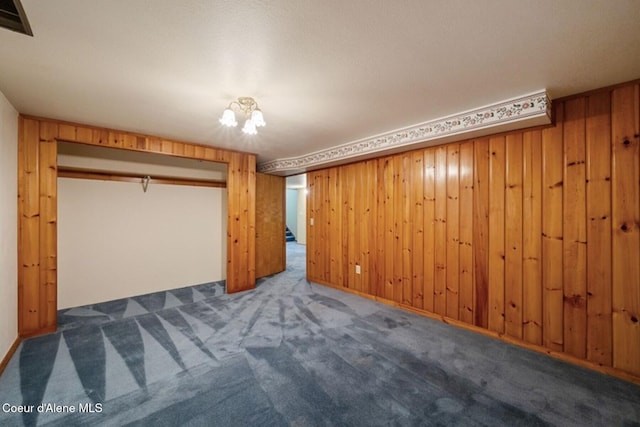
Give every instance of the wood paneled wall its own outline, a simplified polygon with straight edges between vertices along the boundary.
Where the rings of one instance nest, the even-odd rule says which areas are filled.
[[[39,118],[21,116],[19,120],[18,163],[18,277],[18,318],[20,336],[31,336],[56,330],[57,294],[57,140],[73,142],[227,163],[228,216],[227,221],[227,292],[235,292],[255,288],[255,155],[230,151],[131,133]]]
[[[309,173],[307,279],[348,290],[484,330],[493,335],[590,365],[610,367],[605,370],[640,377],[640,135],[639,88],[637,82],[554,103],[556,125],[454,143]]]

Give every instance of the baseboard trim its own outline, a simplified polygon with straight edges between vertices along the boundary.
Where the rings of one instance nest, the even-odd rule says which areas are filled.
[[[1,376],[5,369],[15,352],[22,341],[22,337],[17,337],[0,363],[0,374]]]
[[[306,279],[310,282],[318,284],[352,294],[391,306],[395,307],[454,326],[487,336],[488,337],[533,351],[588,369],[633,383],[640,385],[640,377],[613,367],[602,365],[572,356],[565,353],[554,351],[541,346],[522,341],[511,337],[454,319],[419,309],[391,300],[371,295],[355,290],[348,288],[336,286],[326,282],[316,280]]]
[[[22,339],[35,337],[44,335],[56,332],[57,330],[57,321],[56,319],[56,324],[52,326],[49,326],[45,328],[27,332],[21,331],[19,329],[19,334]]]

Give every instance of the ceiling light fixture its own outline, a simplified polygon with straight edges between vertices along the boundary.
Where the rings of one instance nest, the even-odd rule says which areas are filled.
[[[266,125],[262,112],[259,108],[257,102],[251,97],[240,97],[236,101],[232,101],[224,111],[222,116],[219,121],[223,125],[229,127],[235,127],[238,123],[235,116],[234,109],[235,109],[245,114],[246,120],[242,130],[246,134],[253,135],[257,134],[257,127],[261,127]]]

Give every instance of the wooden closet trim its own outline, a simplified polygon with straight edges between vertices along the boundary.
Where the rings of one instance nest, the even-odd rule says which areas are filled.
[[[130,132],[30,116],[19,115],[18,157],[18,331],[21,338],[56,331],[57,324],[57,143],[61,141],[224,163],[227,164],[227,292],[232,293],[255,288],[255,181],[256,159],[255,154],[222,149]]]

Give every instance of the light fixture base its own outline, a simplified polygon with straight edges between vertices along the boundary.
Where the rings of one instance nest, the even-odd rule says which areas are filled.
[[[226,126],[236,126],[237,124],[233,110],[240,111],[245,114],[246,120],[243,128],[243,132],[250,135],[253,135],[257,133],[256,127],[261,127],[265,125],[263,114],[254,98],[250,97],[239,97],[236,101],[232,101],[224,112],[220,120],[220,123]]]
[[[257,103],[254,98],[250,97],[240,97],[238,98],[238,102],[240,105],[242,110],[246,112],[252,110],[256,105],[257,107]]]

